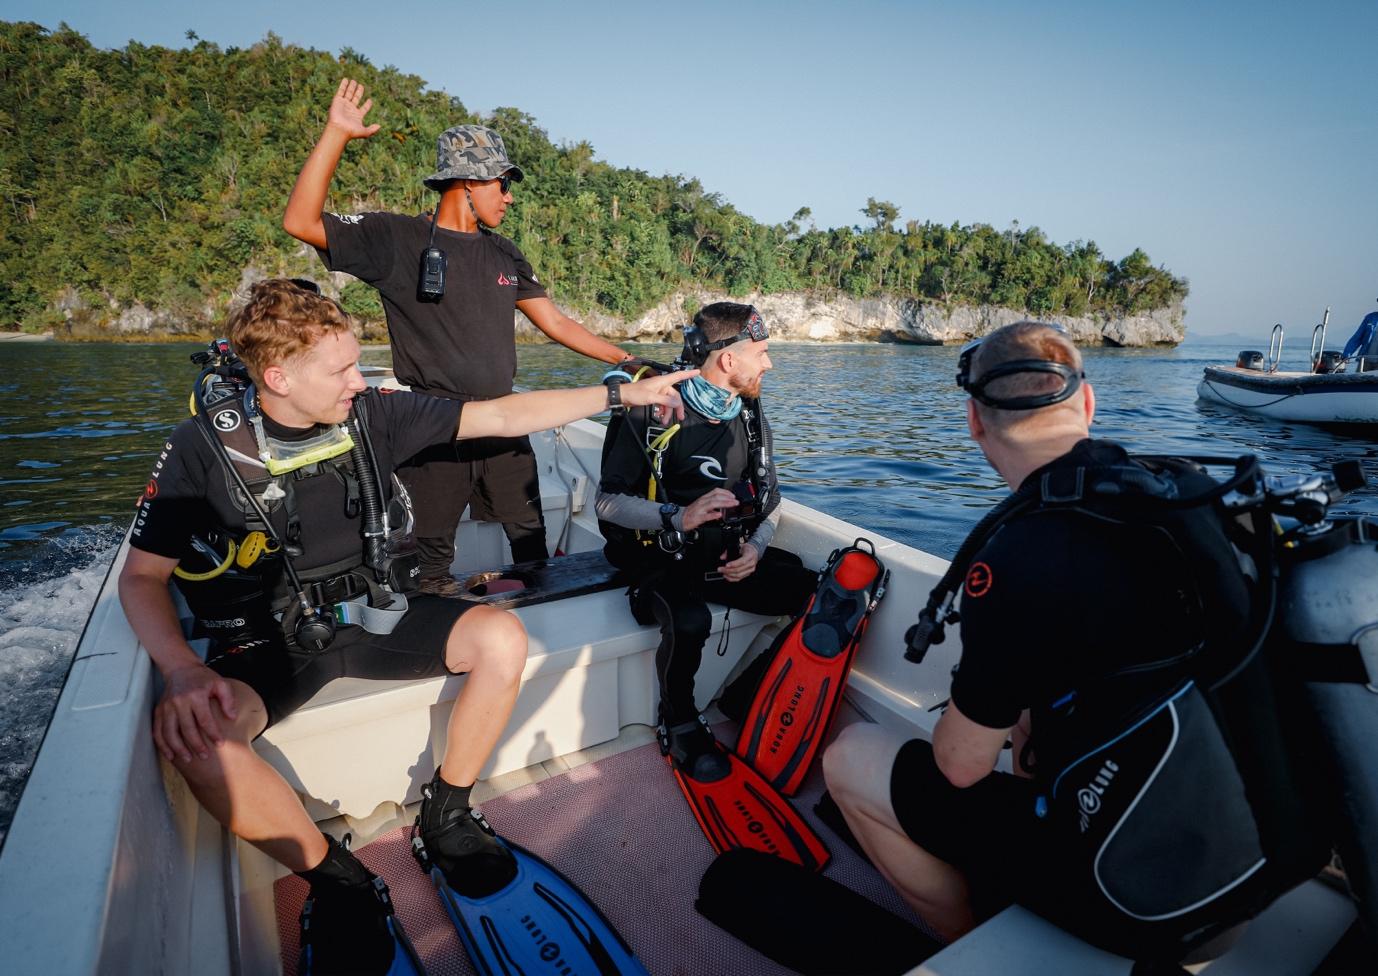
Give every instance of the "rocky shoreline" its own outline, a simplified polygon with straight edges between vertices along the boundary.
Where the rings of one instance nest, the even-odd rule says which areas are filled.
[[[945,306],[909,298],[856,299],[846,296],[825,298],[799,293],[733,296],[705,292],[673,295],[631,322],[595,313],[580,320],[593,332],[612,341],[677,342],[688,316],[686,310],[722,299],[754,304],[768,323],[772,337],[787,341],[831,343],[844,342],[893,342],[932,345],[961,343],[1016,321],[1041,317],[1027,311],[993,306]],[[1184,308],[1179,304],[1137,315],[1114,317],[1047,317],[1065,327],[1077,344],[1123,347],[1175,346],[1185,339]],[[518,334],[535,338],[540,334],[519,315]]]
[[[829,343],[860,342],[892,342],[931,345],[961,343],[1018,320],[1040,317],[1027,311],[994,306],[952,306],[900,297],[858,299],[843,295],[825,297],[804,293],[734,296],[705,292],[677,292],[630,322],[598,311],[582,314],[576,308],[568,311],[593,332],[614,342],[678,342],[690,311],[713,301],[732,300],[754,304],[766,319],[773,337],[785,341]],[[207,338],[224,315],[209,305],[186,315],[136,305],[121,309],[88,307],[74,293],[62,297],[56,305],[64,320],[54,331],[59,340],[142,342]],[[1175,346],[1185,339],[1184,307],[1177,304],[1142,314],[1127,316],[1048,317],[1065,326],[1077,344],[1123,347]],[[359,336],[363,342],[387,342],[386,326],[381,319],[362,323]],[[539,342],[544,338],[521,314],[517,315],[517,339],[522,342]],[[323,287],[336,295],[353,279],[345,274],[321,274]],[[238,299],[259,276],[250,268],[244,276],[234,298]]]

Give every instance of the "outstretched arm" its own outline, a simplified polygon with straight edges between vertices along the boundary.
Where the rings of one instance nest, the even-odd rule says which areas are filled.
[[[330,182],[347,143],[353,139],[371,137],[379,128],[379,124],[365,125],[364,117],[372,106],[372,98],[359,104],[365,90],[362,85],[346,77],[341,82],[332,101],[326,126],[298,176],[284,212],[283,228],[292,236],[317,248],[326,249],[327,241],[322,216]]]
[[[554,341],[588,357],[611,364],[616,364],[631,357],[624,350],[589,332],[583,325],[564,314],[548,297],[538,297],[518,301],[517,306],[536,327]]]
[[[456,435],[458,439],[485,437],[514,437],[552,428],[603,412],[607,403],[607,389],[601,385],[574,389],[541,391],[508,395],[494,400],[469,402],[464,405]],[[633,383],[623,383],[620,388],[622,403],[628,407],[659,405],[667,407],[682,416],[683,405],[673,386],[698,374],[697,369],[663,375]]]

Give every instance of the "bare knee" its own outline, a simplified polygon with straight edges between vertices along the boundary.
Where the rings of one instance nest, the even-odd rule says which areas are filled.
[[[229,682],[234,695],[235,715],[232,719],[222,710],[215,699],[210,704],[220,732],[220,741],[213,741],[208,734],[202,736],[207,748],[207,757],[202,759],[194,755],[187,762],[175,755],[171,763],[189,782],[198,783],[218,782],[224,778],[224,771],[234,758],[252,750],[251,743],[268,725],[268,710],[259,696],[249,685],[231,678]]]
[[[510,612],[482,606],[469,611],[457,621],[451,632],[447,646],[446,667],[453,672],[467,672],[491,675],[506,682],[516,683],[520,678],[527,657],[527,635],[521,620]]]
[[[890,809],[890,787],[895,758],[903,741],[873,724],[857,723],[844,728],[824,753],[823,766],[827,787],[839,805],[846,809],[862,811],[873,817],[885,815]]]
[[[837,737],[825,750],[822,762],[827,788],[836,797],[842,793],[849,792],[854,769],[856,754],[865,737],[863,731],[867,727],[858,723],[841,730]]]

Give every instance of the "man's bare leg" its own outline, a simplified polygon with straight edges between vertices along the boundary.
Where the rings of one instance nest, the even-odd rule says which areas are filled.
[[[451,711],[447,729],[447,748],[440,770],[442,778],[452,786],[467,787],[473,784],[508,722],[514,706],[527,653],[527,637],[523,624],[516,616],[506,611],[481,606],[468,611],[455,624],[448,637],[445,662],[452,672],[468,672],[465,684]]]
[[[232,722],[222,714],[220,718],[226,736],[220,744],[211,744],[207,758],[176,759],[173,764],[203,807],[221,824],[294,872],[315,868],[325,856],[328,843],[302,806],[298,796],[277,771],[253,750],[251,741],[267,724],[267,711],[261,699],[246,683],[233,679],[227,679],[234,692],[238,717]]]
[[[875,725],[859,723],[846,727],[824,754],[823,763],[827,787],[863,849],[881,873],[912,908],[946,940],[952,941],[975,927],[966,880],[958,870],[916,845],[899,825],[890,797],[891,777],[895,758],[904,740],[888,734]]]

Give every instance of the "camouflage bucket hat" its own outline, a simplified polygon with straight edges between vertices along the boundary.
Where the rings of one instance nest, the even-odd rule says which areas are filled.
[[[509,160],[502,137],[492,129],[478,125],[458,125],[445,130],[437,139],[437,171],[424,179],[424,183],[432,189],[440,190],[449,181],[462,179],[489,180],[498,178],[509,172],[513,180],[520,182],[524,177],[522,170]]]

